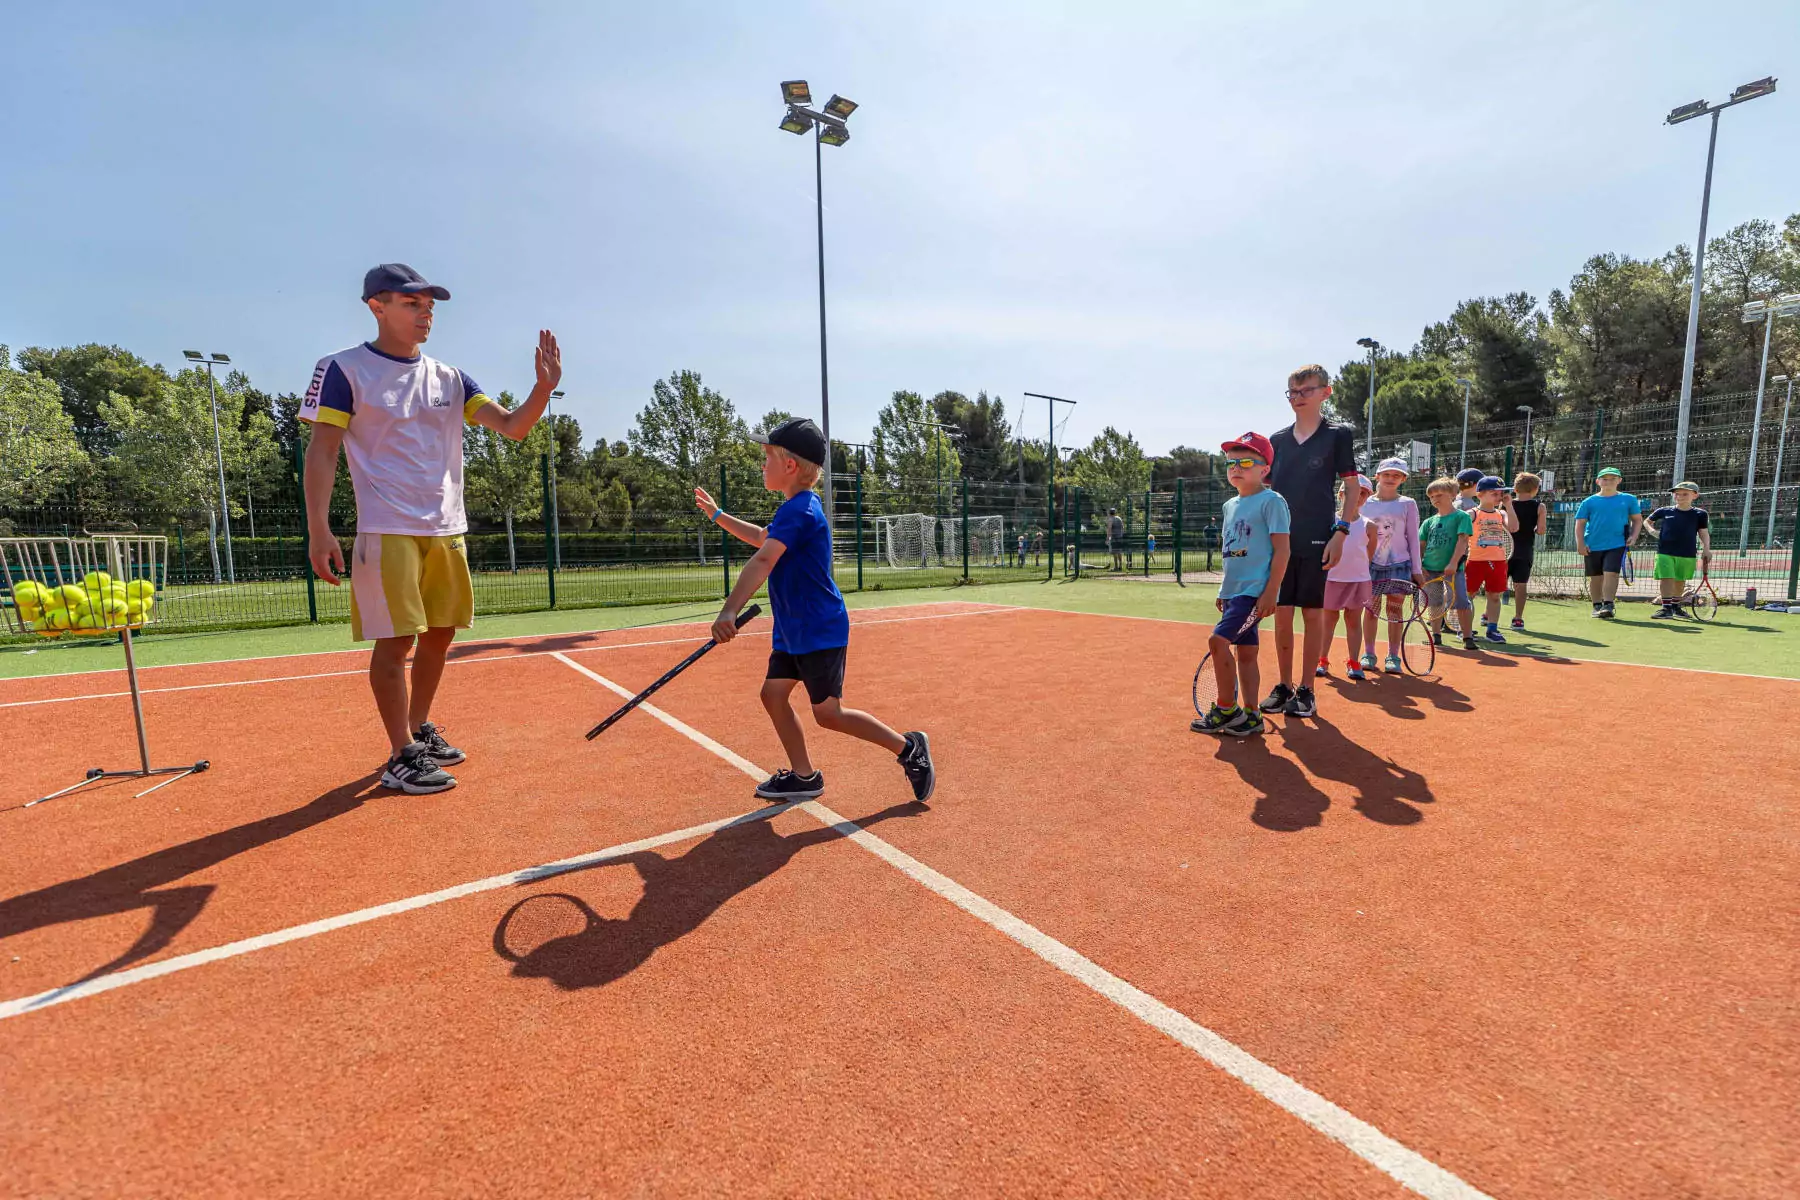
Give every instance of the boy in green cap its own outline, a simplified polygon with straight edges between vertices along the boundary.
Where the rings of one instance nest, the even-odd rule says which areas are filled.
[[[1597,492],[1583,500],[1577,509],[1575,527],[1577,550],[1582,556],[1595,617],[1612,619],[1623,559],[1640,534],[1643,522],[1639,501],[1634,495],[1620,491],[1622,472],[1614,466],[1600,469],[1596,478]]]
[[[1683,481],[1676,484],[1671,493],[1676,505],[1659,507],[1645,519],[1645,525],[1659,541],[1653,577],[1658,580],[1660,595],[1659,607],[1652,619],[1672,619],[1677,615],[1680,598],[1687,582],[1694,577],[1697,559],[1710,560],[1711,554],[1708,512],[1694,505],[1700,490],[1692,481]]]

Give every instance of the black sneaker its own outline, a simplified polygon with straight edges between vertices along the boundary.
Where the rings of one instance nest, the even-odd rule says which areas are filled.
[[[935,769],[930,753],[928,737],[924,732],[915,731],[904,734],[907,746],[897,757],[912,786],[916,801],[923,803],[929,800],[935,789]]]
[[[1227,733],[1229,726],[1245,723],[1248,719],[1248,710],[1235,705],[1229,711],[1214,703],[1205,716],[1193,720],[1190,724],[1190,729],[1195,732],[1211,734]]]
[[[1677,611],[1672,607],[1664,605],[1660,607],[1652,615],[1651,619],[1658,619],[1663,620],[1672,619],[1677,616]]]
[[[453,765],[463,762],[467,756],[462,750],[451,745],[445,740],[440,729],[433,723],[428,721],[422,724],[416,732],[416,741],[425,745],[435,761],[441,765]]]
[[[1297,689],[1287,704],[1284,711],[1290,716],[1308,718],[1314,716],[1316,709],[1314,690],[1310,687],[1302,686]]]
[[[382,786],[415,795],[431,794],[448,790],[456,786],[457,781],[440,767],[423,742],[413,742],[388,761],[381,778]]]
[[[1261,712],[1272,713],[1287,711],[1289,704],[1295,696],[1295,689],[1286,683],[1278,683],[1264,700],[1258,706]]]
[[[816,770],[811,775],[803,777],[788,769],[780,769],[770,778],[755,788],[754,794],[759,798],[784,803],[819,797],[825,791],[822,773]]]
[[[1240,738],[1263,734],[1267,725],[1259,712],[1246,708],[1239,711],[1238,719],[1229,723],[1219,731],[1226,736]]]
[[[1596,615],[1604,619],[1615,619],[1614,602],[1604,602],[1599,611]]]

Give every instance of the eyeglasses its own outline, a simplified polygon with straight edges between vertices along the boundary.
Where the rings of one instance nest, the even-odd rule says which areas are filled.
[[[1240,458],[1224,458],[1224,465],[1229,468],[1249,469],[1258,466],[1266,465],[1259,458],[1251,457],[1244,457]]]
[[[1300,389],[1294,389],[1290,388],[1286,390],[1285,395],[1287,399],[1291,400],[1295,398],[1308,395],[1323,390],[1325,385],[1310,385]]]

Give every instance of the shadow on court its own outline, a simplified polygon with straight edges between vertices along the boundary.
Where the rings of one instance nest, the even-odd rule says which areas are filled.
[[[1370,752],[1343,734],[1334,724],[1316,718],[1269,723],[1265,736],[1222,741],[1214,757],[1229,764],[1258,795],[1250,816],[1254,824],[1274,832],[1296,832],[1321,825],[1331,799],[1313,780],[1330,779],[1348,784],[1358,790],[1352,808],[1366,819],[1388,826],[1409,826],[1425,819],[1417,805],[1434,803],[1436,798],[1423,775]],[[1270,738],[1279,738],[1283,754],[1270,744]]]
[[[683,854],[667,858],[652,851],[640,851],[547,878],[618,865],[631,865],[642,879],[643,893],[626,919],[601,917],[578,897],[556,894],[562,910],[537,930],[513,927],[527,921],[526,909],[542,896],[529,896],[511,906],[496,927],[492,942],[495,953],[510,963],[514,977],[546,979],[564,991],[600,987],[615,982],[647,962],[656,951],[695,931],[729,900],[773,875],[804,849],[844,838],[842,829],[822,826],[785,836],[776,832],[770,819],[788,809],[777,807],[716,831]],[[930,811],[926,804],[910,801],[849,823],[863,829],[893,818],[917,816]]]
[[[1422,705],[1426,703],[1439,710],[1453,712],[1472,712],[1475,706],[1469,696],[1443,681],[1407,676],[1380,675],[1360,683],[1333,677],[1329,680],[1332,690],[1349,702],[1374,705],[1398,719],[1419,720],[1425,717]]]
[[[167,887],[175,881],[236,856],[300,832],[359,808],[371,796],[388,793],[377,788],[379,770],[329,791],[301,807],[207,835],[74,880],[0,900],[0,940],[43,928],[139,910],[149,910],[149,925],[135,943],[118,956],[74,982],[83,982],[120,970],[161,951],[200,915],[216,887],[212,884]]]

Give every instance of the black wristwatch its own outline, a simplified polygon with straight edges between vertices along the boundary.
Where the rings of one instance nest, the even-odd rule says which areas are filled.
[[[1332,529],[1332,533],[1343,534],[1348,534],[1350,527],[1349,523],[1340,519],[1334,522]]]

